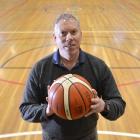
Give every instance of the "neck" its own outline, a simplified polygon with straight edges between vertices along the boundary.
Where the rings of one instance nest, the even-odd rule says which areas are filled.
[[[70,70],[71,69],[75,66],[78,61],[79,55],[78,53],[78,55],[74,55],[70,57],[71,56],[65,57],[66,56],[61,56],[61,63]]]
[[[70,53],[70,52],[61,51],[59,50],[60,55],[63,60],[64,58],[64,62],[65,60],[69,62],[76,61],[77,61],[77,60],[79,57],[79,49],[75,51],[74,51]]]

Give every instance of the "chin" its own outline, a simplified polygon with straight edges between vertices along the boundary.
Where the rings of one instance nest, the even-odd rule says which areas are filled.
[[[70,54],[75,54],[79,53],[79,48],[69,48],[68,50]]]

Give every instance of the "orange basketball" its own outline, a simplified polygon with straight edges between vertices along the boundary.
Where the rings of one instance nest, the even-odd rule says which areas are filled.
[[[64,119],[73,120],[78,119],[82,117],[90,110],[91,100],[91,99],[93,95],[91,86],[87,80],[81,76],[74,74],[68,74],[63,76],[62,76],[55,80],[51,86],[49,92],[48,100],[51,107],[55,114],[60,117]]]

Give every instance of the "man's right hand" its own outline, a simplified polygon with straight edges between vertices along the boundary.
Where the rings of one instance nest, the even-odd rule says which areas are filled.
[[[53,115],[53,112],[49,104],[48,105],[46,109],[46,115],[49,116]]]
[[[50,98],[46,97],[46,101],[48,102],[48,105],[46,109],[46,115],[49,116],[53,115],[54,113],[52,110],[48,100]],[[49,93],[50,86],[49,84],[47,88],[48,90],[48,95]]]

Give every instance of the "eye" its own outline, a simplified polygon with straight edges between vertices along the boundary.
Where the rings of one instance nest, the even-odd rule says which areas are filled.
[[[61,34],[62,36],[66,36],[67,34],[67,32],[66,31],[62,31]]]
[[[70,33],[73,35],[75,35],[77,32],[77,30],[74,30]]]

